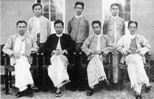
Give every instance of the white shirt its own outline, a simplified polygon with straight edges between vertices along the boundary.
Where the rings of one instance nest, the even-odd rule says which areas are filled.
[[[14,51],[20,54],[24,54],[25,52],[26,46],[25,41],[25,37],[23,36],[18,35],[15,41]]]
[[[130,35],[131,39],[134,39],[136,36],[136,34],[132,35]]]
[[[58,44],[57,43],[57,48],[55,48],[59,50],[62,51],[60,38],[62,35],[63,34],[56,34],[57,37],[59,37]]]
[[[117,40],[117,23],[116,19],[118,18],[118,15],[116,16],[111,15],[111,16],[115,21],[115,31],[114,29],[115,33],[114,36],[115,42],[116,44]]]
[[[116,16],[111,15],[112,18],[114,19],[118,18],[118,15]]]
[[[40,33],[40,18],[34,17],[34,24],[36,27],[36,33]]]
[[[97,42],[96,49],[98,52],[101,48],[100,43],[100,39],[102,35],[103,34],[96,35],[95,33],[96,38],[97,36]]]

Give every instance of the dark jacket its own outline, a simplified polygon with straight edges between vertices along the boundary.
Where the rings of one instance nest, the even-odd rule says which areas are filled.
[[[72,41],[70,36],[68,34],[64,34],[60,37],[60,41],[62,50],[66,50],[68,53],[68,55],[66,54],[63,55],[68,56],[71,52],[72,54],[73,46],[73,41]],[[53,50],[56,50],[58,43],[59,37],[55,35],[57,34],[51,34],[48,38],[45,44],[45,49],[47,53],[51,55],[51,54]]]

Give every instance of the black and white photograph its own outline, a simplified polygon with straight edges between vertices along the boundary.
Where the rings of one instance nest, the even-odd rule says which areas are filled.
[[[0,98],[3,99],[154,99],[154,23],[154,0],[0,0],[0,48],[1,53],[0,60],[1,58],[0,71]]]

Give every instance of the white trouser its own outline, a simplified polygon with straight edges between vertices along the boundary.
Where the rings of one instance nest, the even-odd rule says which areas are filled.
[[[144,68],[143,60],[141,56],[138,54],[131,54],[126,57],[126,62],[128,66],[127,68],[129,76],[131,83],[131,88],[132,88],[137,92],[140,94],[141,92],[142,85],[145,84],[148,86],[149,84],[149,78],[148,78]]]
[[[51,65],[49,65],[48,70],[48,74],[50,78],[53,82],[54,86],[58,88],[69,82],[69,77],[67,71],[68,60],[67,59],[64,55],[60,55],[56,56],[58,55],[53,55],[50,59]]]
[[[32,76],[30,70],[30,65],[27,58],[28,57],[22,56],[20,58],[16,60],[16,63],[14,67],[15,67],[15,85],[18,89],[19,88],[20,91],[22,91],[26,89],[28,84],[33,84],[33,81]]]

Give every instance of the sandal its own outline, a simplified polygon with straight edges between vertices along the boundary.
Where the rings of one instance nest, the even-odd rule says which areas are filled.
[[[34,86],[33,86],[30,88],[36,92],[40,92],[39,91],[38,87]]]
[[[62,95],[61,91],[55,94],[57,95],[54,96],[58,97],[61,97]]]

